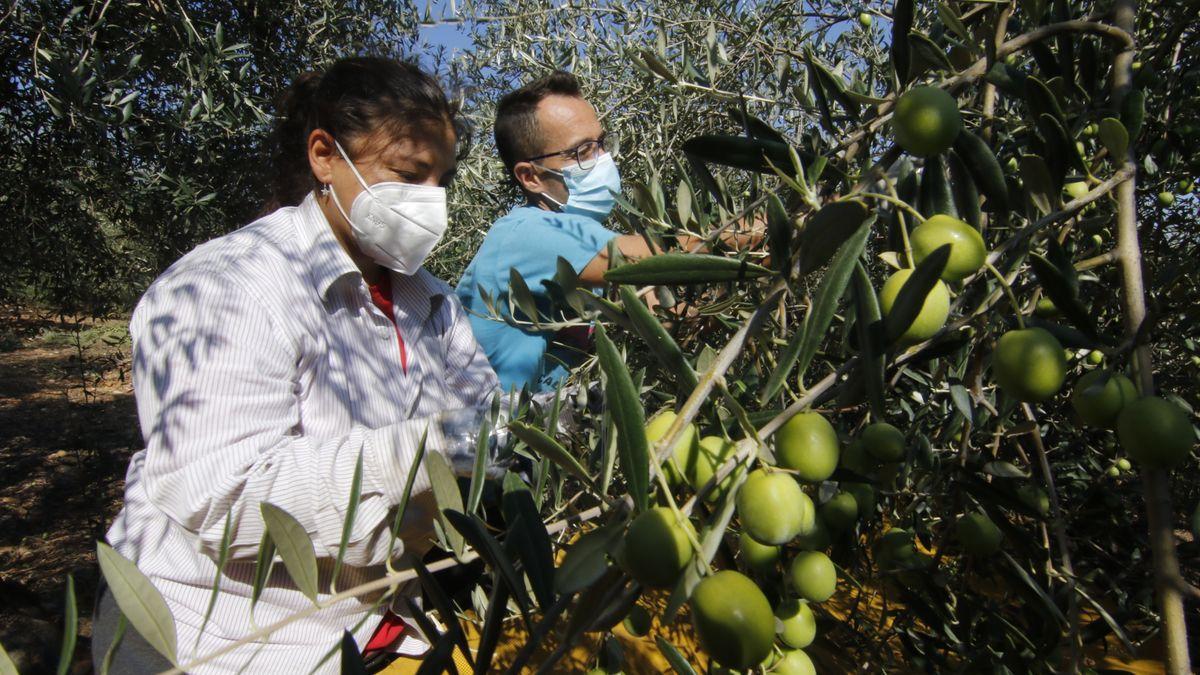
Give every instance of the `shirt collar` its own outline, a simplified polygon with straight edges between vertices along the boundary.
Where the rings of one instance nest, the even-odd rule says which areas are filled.
[[[309,258],[308,265],[313,286],[320,298],[324,299],[335,282],[348,275],[361,275],[360,271],[346,252],[332,232],[331,226],[316,201],[315,193],[310,193],[298,207],[298,226]]]

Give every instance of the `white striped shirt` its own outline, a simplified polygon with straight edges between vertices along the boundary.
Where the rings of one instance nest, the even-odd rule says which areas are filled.
[[[264,529],[259,503],[267,501],[294,515],[312,538],[319,563],[323,600],[339,546],[357,458],[364,457],[361,496],[337,588],[344,589],[384,575],[392,520],[422,434],[429,427],[428,449],[439,449],[442,440],[427,418],[444,410],[484,406],[499,385],[451,288],[422,269],[413,276],[391,274],[395,326],[372,301],[363,277],[337,241],[312,194],[298,207],[281,209],[237,231],[200,246],[170,267],[145,293],[132,317],[134,391],[146,449],[133,456],[127,476],[125,504],[107,535],[116,550],[136,563],[163,595],[175,618],[181,665],[310,605],[278,562],[251,618],[250,599],[255,557]],[[307,673],[350,628],[361,647],[379,623],[369,612],[374,597],[345,601],[277,631],[265,643],[246,646],[194,671],[198,673]],[[393,554],[426,552],[430,545],[434,508],[428,478],[421,470]],[[230,555],[215,608],[202,636],[199,631],[213,582],[227,514],[233,516]],[[398,651],[421,654],[426,645],[412,637]],[[401,368],[397,326],[407,349],[407,373]],[[336,655],[316,672],[338,672]]]

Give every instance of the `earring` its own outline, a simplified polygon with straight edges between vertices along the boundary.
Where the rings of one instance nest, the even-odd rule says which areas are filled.
[[[320,193],[323,198],[328,198],[330,194],[331,188],[330,184],[325,184],[321,189]]]

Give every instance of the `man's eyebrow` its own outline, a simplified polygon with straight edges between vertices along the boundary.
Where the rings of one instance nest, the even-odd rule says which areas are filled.
[[[569,147],[573,149],[586,142],[598,140],[605,133],[602,128],[599,133],[595,135],[584,135],[576,138]]]
[[[543,146],[544,150],[535,154],[540,155],[556,154],[561,152],[572,151],[585,142],[598,140],[600,136],[604,135],[605,132],[602,128],[600,134],[595,136],[585,135],[578,136],[564,147],[559,147],[551,148]]]

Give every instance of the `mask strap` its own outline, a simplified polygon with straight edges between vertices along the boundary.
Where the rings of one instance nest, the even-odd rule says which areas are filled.
[[[532,161],[528,162],[533,166],[544,171],[549,172],[556,175],[561,177],[565,177],[565,173],[561,171],[544,166],[536,163]]]
[[[332,184],[327,184],[323,190],[324,193],[330,196],[337,209],[346,220],[350,224],[350,217],[343,208],[336,194],[336,192],[333,188]]]
[[[374,196],[374,193],[358,171],[353,162],[348,156],[338,141],[334,138],[335,147],[349,166],[358,181],[366,191]]]
[[[544,171],[554,174],[565,179],[566,175],[562,172],[530,161],[529,163],[533,166]],[[563,209],[565,205],[552,197],[547,193],[535,193],[553,203],[559,210]]]

